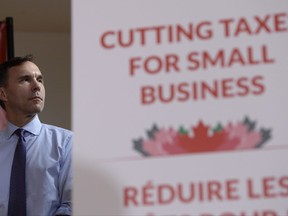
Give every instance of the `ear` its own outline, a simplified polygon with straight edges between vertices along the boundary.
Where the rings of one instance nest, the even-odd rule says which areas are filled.
[[[1,100],[5,102],[7,101],[7,95],[4,87],[0,87],[0,100]]]

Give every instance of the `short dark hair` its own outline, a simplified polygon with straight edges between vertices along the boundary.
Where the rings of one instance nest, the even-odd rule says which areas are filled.
[[[20,65],[23,63],[28,61],[33,62],[33,55],[29,54],[22,57],[16,57],[12,58],[1,64],[0,65],[0,87],[4,87],[7,83],[8,79],[8,70],[12,67]],[[1,99],[0,101],[0,105],[5,111],[5,105],[3,101]]]

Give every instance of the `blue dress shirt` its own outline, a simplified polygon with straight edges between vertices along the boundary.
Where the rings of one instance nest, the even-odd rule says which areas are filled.
[[[71,215],[71,207],[72,178],[71,163],[72,141],[72,132],[68,130],[54,126],[41,123],[37,115],[36,115],[33,120],[23,127],[26,131],[24,135],[26,142],[27,157],[26,166],[26,179],[27,201],[27,216],[37,216]],[[10,176],[14,153],[18,138],[14,132],[18,127],[8,122],[6,128],[0,132],[0,216],[6,216],[8,209]]]

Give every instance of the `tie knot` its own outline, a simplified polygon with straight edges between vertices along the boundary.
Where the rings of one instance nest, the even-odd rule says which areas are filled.
[[[18,128],[14,133],[20,138],[24,138],[24,134],[25,130],[21,128]]]

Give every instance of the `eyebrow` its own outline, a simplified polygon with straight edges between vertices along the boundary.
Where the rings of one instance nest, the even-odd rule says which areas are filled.
[[[35,77],[38,78],[44,79],[44,76],[41,74],[40,74]]]
[[[28,74],[30,75],[23,75],[17,78],[20,80],[27,78],[30,78],[35,76]],[[37,76],[36,74],[36,79],[40,79],[39,78],[43,80],[44,80],[44,76],[42,74],[38,74]]]

